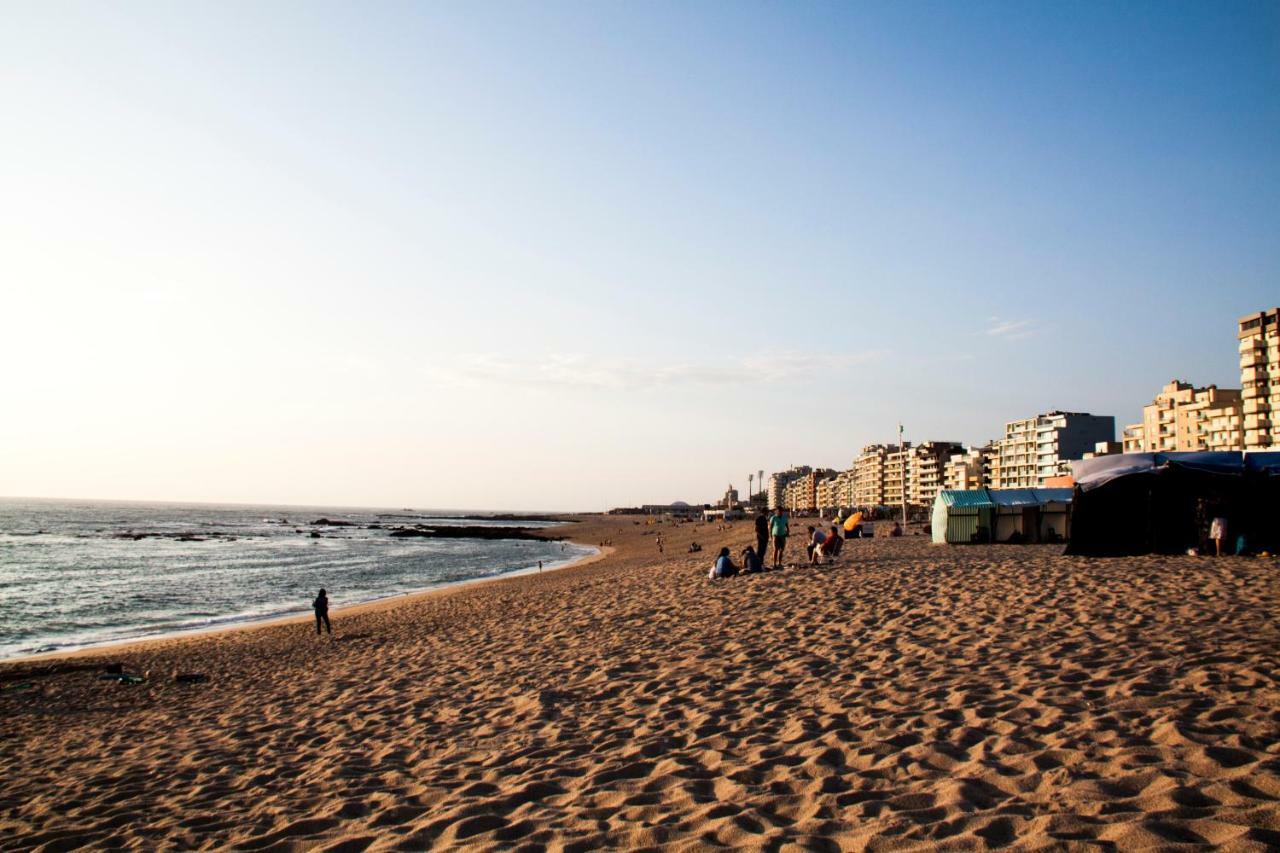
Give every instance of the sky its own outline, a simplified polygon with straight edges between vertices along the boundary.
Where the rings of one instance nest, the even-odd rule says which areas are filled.
[[[1280,4],[1162,3],[277,2],[143,3],[0,2],[0,496],[580,511],[673,500],[701,502],[793,464],[847,468],[862,445],[897,439],[987,442],[1007,421],[1058,408],[1112,415],[1127,424],[1170,378],[1239,387],[1234,323],[1241,315],[1280,304]]]

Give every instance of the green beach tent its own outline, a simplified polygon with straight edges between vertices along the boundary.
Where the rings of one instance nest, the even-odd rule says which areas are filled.
[[[936,543],[990,542],[995,518],[996,504],[992,501],[987,489],[971,490],[943,490],[939,492],[934,504],[932,516],[932,540]]]

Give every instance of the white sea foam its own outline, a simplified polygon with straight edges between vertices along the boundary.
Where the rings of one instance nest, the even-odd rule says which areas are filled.
[[[0,499],[0,600],[6,617],[0,621],[0,657],[12,657],[215,628],[309,612],[311,599],[324,586],[335,608],[451,584],[524,571],[552,568],[596,551],[573,543],[515,540],[391,538],[388,527],[421,523],[546,527],[548,522],[521,522],[456,514],[420,514],[397,510],[102,503]],[[351,524],[328,528],[309,524],[322,517]]]

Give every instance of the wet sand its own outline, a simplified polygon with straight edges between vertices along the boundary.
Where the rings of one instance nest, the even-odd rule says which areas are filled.
[[[278,849],[704,847],[848,849],[1114,846],[1125,849],[1214,844],[1244,851],[1280,846],[1280,560],[1153,557],[1106,560],[1060,556],[1060,546],[933,546],[920,537],[851,541],[836,566],[808,569],[796,535],[788,571],[709,583],[705,571],[720,544],[740,550],[752,537],[748,524],[663,526],[667,553],[659,556],[651,527],[623,518],[589,518],[570,533],[577,542],[613,541],[614,551],[587,565],[468,586],[334,614],[335,639],[316,639],[309,620],[92,652],[67,664],[119,661],[150,679],[133,687],[105,682],[86,669],[31,679],[33,690],[0,692],[0,850],[85,847]],[[207,684],[177,685],[177,672],[205,672]],[[695,537],[705,551],[684,553]]]

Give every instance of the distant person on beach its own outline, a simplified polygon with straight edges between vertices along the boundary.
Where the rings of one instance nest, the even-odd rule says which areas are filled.
[[[1227,518],[1219,516],[1212,519],[1210,530],[1210,537],[1213,541],[1215,546],[1215,556],[1221,557],[1223,552],[1223,543],[1227,534]]]
[[[769,519],[769,528],[772,535],[774,544],[773,557],[773,568],[781,570],[783,556],[789,531],[789,519],[784,508],[779,507]]]
[[[754,522],[756,539],[755,553],[763,560],[763,556],[765,555],[769,537],[769,521],[765,509],[761,508],[758,512]]]
[[[728,547],[723,547],[720,551],[718,556],[709,574],[709,579],[726,578],[738,575],[738,568],[733,562],[730,557],[730,551]]]
[[[890,537],[901,537],[903,534],[903,529],[900,523],[895,521],[893,527],[890,532]]]
[[[328,613],[329,603],[325,589],[322,588],[313,602],[313,608],[315,615],[317,635],[321,635],[322,624],[330,636],[332,635],[332,630]]]
[[[750,574],[761,573],[764,571],[763,558],[752,546],[747,546],[742,554],[743,564],[742,574]]]

